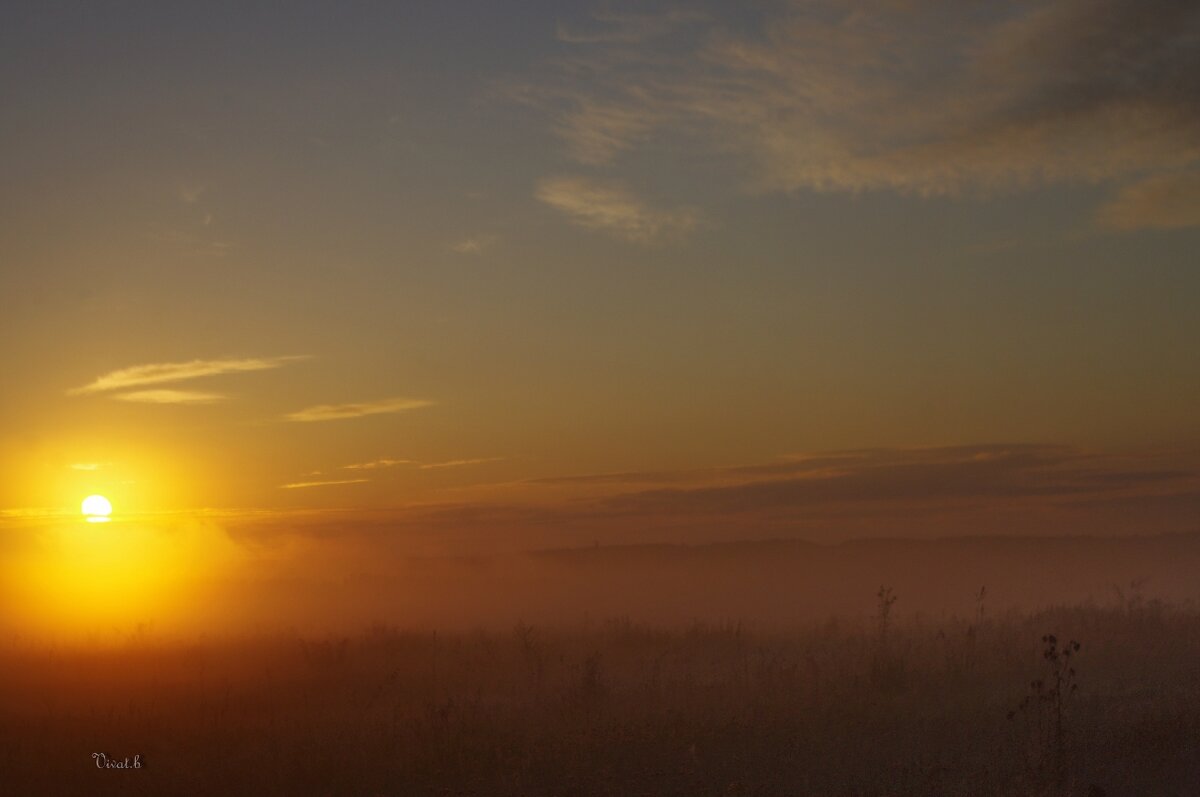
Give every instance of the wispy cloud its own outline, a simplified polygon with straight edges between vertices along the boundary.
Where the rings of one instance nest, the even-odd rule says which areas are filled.
[[[111,397],[118,400],[129,402],[159,404],[202,404],[219,402],[226,399],[226,395],[210,392],[192,391],[168,389],[156,389],[152,390],[136,391],[115,394]]]
[[[908,535],[1116,533],[1193,531],[1200,504],[1200,451],[1104,452],[1041,444],[984,444],[967,446],[836,451],[733,467],[664,472],[605,474],[552,483],[553,491],[540,496],[527,492],[535,483],[511,483],[526,488],[514,498],[498,500],[494,488],[482,492],[479,499],[416,507],[380,519],[380,528],[446,528],[458,534],[527,539],[546,531],[546,544],[561,545],[570,539],[677,539],[681,528],[694,538],[803,536],[815,539]]]
[[[223,374],[276,369],[289,363],[305,359],[308,355],[297,355],[268,358],[235,358],[207,360],[194,360],[183,362],[143,364],[116,370],[103,375],[86,385],[68,391],[69,395],[91,394],[156,384],[182,381]]]
[[[35,507],[17,507],[15,508],[0,508],[0,520],[8,519],[19,520],[53,518],[77,516],[77,510],[66,510],[59,508]]]
[[[1154,176],[1124,187],[1106,204],[1099,209],[1096,219],[1100,226],[1116,230],[1157,229],[1177,229],[1200,226],[1200,171]]]
[[[496,243],[497,239],[495,236],[486,235],[466,238],[451,245],[451,250],[459,254],[477,255],[482,253],[485,249],[489,248]]]
[[[370,480],[365,479],[351,479],[347,480],[337,480],[319,481],[299,482],[280,485],[280,489],[298,489],[329,486],[355,484],[365,483]]]
[[[102,463],[96,463],[92,462],[90,463],[73,463],[70,467],[75,470],[89,472],[98,470],[102,467]]]
[[[500,461],[504,458],[497,457],[489,457],[487,458],[468,458],[429,463],[423,463],[417,460],[384,458],[367,462],[351,464],[342,466],[343,469],[352,470],[370,470],[383,469],[401,466],[407,466],[422,470],[430,470],[463,467]]]
[[[426,400],[402,398],[390,398],[372,401],[354,403],[317,405],[299,410],[285,416],[286,420],[297,422],[316,422],[363,417],[373,415],[395,413],[432,406],[434,402]]]
[[[381,469],[405,465],[417,466],[421,463],[408,459],[395,459],[384,458],[367,462],[351,464],[343,466],[343,469],[356,470],[368,470]]]
[[[931,523],[965,522],[956,532],[985,523],[1002,528],[1019,513],[1031,523],[1062,530],[1066,518],[1088,506],[1135,500],[1148,501],[1172,517],[1173,530],[1187,515],[1169,507],[1178,502],[1194,511],[1200,480],[1195,454],[1114,455],[1050,445],[1018,444],[837,452],[727,470],[725,479],[712,480],[704,475],[693,485],[638,489],[596,499],[596,513],[627,517],[708,519],[738,516],[754,523],[791,527],[846,523],[865,529],[895,529]],[[1095,514],[1087,514],[1085,526],[1098,520]],[[1014,528],[1034,528],[1015,523]]]
[[[869,506],[953,506],[963,502],[989,506],[1030,502],[1046,506],[1081,500],[1132,495],[1190,493],[1197,489],[1199,473],[1193,462],[1175,463],[1168,457],[1104,456],[1063,446],[1016,444],[900,449],[875,449],[831,453],[723,470],[723,480],[699,473],[704,480],[693,486],[659,488],[619,494],[600,500],[606,507],[618,512],[683,514],[772,513],[805,513],[824,508],[842,507],[864,512]]]
[[[698,212],[691,208],[659,209],[646,204],[621,183],[596,180],[578,176],[560,176],[542,180],[537,187],[536,198],[567,215],[573,223],[586,228],[605,232],[628,241],[646,244],[681,238],[695,229],[701,220]]]
[[[1010,190],[1067,182],[1099,182],[1167,171],[1200,161],[1200,106],[1193,100],[1200,89],[1200,6],[1168,0],[1060,0],[975,3],[816,0],[782,5],[751,27],[722,19],[682,27],[669,48],[636,32],[656,26],[615,21],[591,34],[560,25],[559,39],[577,45],[575,52],[511,95],[542,108],[576,160],[590,164],[608,162],[652,139],[727,153],[750,167],[749,183],[758,189],[837,191],[890,190],[927,195]]]
[[[667,122],[667,118],[652,108],[633,108],[614,102],[578,96],[574,102],[575,111],[557,120],[555,131],[565,142],[570,155],[580,163],[592,166],[602,166],[608,164],[619,154],[650,136],[656,128]]]
[[[177,196],[180,201],[189,204],[193,204],[200,200],[202,196],[206,193],[208,186],[200,183],[184,183],[179,186],[177,192]]]
[[[442,462],[420,464],[419,469],[426,470],[437,469],[454,468],[482,464],[499,461],[503,459],[498,457],[483,458],[459,459]]]

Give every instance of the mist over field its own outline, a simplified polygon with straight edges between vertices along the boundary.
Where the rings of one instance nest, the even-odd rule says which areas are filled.
[[[395,563],[395,570],[364,569],[317,589],[312,618],[319,623],[320,603],[337,607],[337,616],[369,618],[382,605],[392,607],[403,623],[424,627],[505,627],[516,620],[563,625],[586,619],[621,617],[654,624],[675,625],[697,622],[743,622],[768,628],[810,623],[833,617],[865,619],[875,611],[875,592],[884,584],[904,596],[905,614],[933,619],[974,614],[982,588],[991,611],[1029,611],[1060,605],[1123,603],[1127,599],[1191,602],[1200,598],[1195,574],[1200,566],[1200,534],[1144,538],[966,538],[927,540],[879,539],[825,545],[788,540],[700,545],[601,546],[493,556],[406,558]]]
[[[925,539],[888,538],[823,544],[791,539],[702,544],[607,545],[461,556],[407,553],[374,537],[305,538],[263,547],[236,542],[212,525],[165,533],[173,545],[191,552],[184,560],[158,564],[158,577],[129,585],[126,596],[105,579],[73,586],[58,622],[30,604],[47,604],[64,589],[58,581],[8,578],[9,605],[2,618],[12,634],[65,643],[119,639],[136,629],[171,640],[198,634],[229,636],[269,633],[352,634],[377,624],[427,630],[505,630],[518,621],[560,627],[613,618],[673,627],[694,623],[742,623],[758,629],[787,629],[835,618],[862,623],[875,612],[875,594],[882,585],[903,596],[904,616],[929,622],[973,615],[982,605],[994,613],[1035,611],[1062,605],[1110,606],[1132,601],[1188,605],[1200,599],[1200,533],[1130,537],[968,537]],[[108,562],[109,575],[116,577],[131,564]]]
[[[1094,795],[1192,794],[1200,785],[1195,749],[1200,737],[1200,594],[1193,576],[1200,561],[1200,535],[1142,538],[871,540],[831,545],[778,541],[692,546],[607,546],[464,558],[415,556],[331,579],[267,578],[210,589],[204,623],[173,626],[166,616],[63,638],[10,633],[0,646],[0,778],[21,794],[105,794],[554,795]],[[118,767],[96,771],[92,752]]]
[[[812,623],[829,617],[864,618],[874,612],[874,594],[884,584],[904,595],[906,613],[938,618],[973,613],[980,588],[986,588],[988,606],[994,611],[1031,610],[1065,604],[1107,605],[1135,594],[1141,599],[1180,602],[1200,599],[1194,574],[1200,571],[1200,535],[1147,538],[1000,538],[925,540],[873,540],[824,545],[791,540],[701,545],[602,546],[496,555],[398,557],[392,561],[355,561],[340,572],[330,567],[320,577],[307,573],[228,585],[230,624],[351,632],[378,621],[419,628],[506,628],[516,621],[557,625],[617,617],[656,624],[675,625],[696,622],[743,622],[766,628]]]

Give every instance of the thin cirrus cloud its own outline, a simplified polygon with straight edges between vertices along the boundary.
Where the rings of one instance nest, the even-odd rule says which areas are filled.
[[[307,354],[268,358],[233,358],[206,360],[193,360],[184,362],[144,364],[116,370],[100,376],[88,384],[68,391],[68,395],[81,395],[101,393],[151,385],[183,381],[225,374],[276,369],[293,362],[307,359]]]
[[[356,418],[374,415],[395,413],[433,406],[434,402],[426,400],[403,398],[391,398],[379,400],[353,403],[316,405],[284,415],[285,420],[296,422],[317,422]]]
[[[418,467],[423,470],[430,470],[463,467],[501,461],[503,458],[495,457],[477,458],[451,460],[442,462],[420,464]]]
[[[223,401],[227,398],[224,394],[208,392],[168,389],[152,389],[154,390],[135,391],[114,394],[112,398],[123,401],[139,403],[160,404],[205,404]]]
[[[629,540],[642,539],[648,529],[678,529],[681,520],[694,532],[723,538],[733,528],[746,537],[782,536],[829,540],[869,536],[885,526],[918,537],[999,534],[1127,534],[1130,523],[1146,532],[1193,532],[1200,503],[1200,451],[1154,451],[1114,453],[1035,443],[1017,443],[914,448],[882,448],[827,452],[740,466],[680,471],[584,475],[536,482],[567,493],[535,501],[500,501],[492,493],[478,501],[424,505],[388,519],[389,527],[398,521],[470,535],[529,534],[539,528],[562,532],[610,533]]]
[[[1200,226],[1200,172],[1154,176],[1124,187],[1097,212],[1097,221],[1101,227],[1122,231],[1141,229],[1178,229]]]
[[[341,466],[347,470],[370,470],[390,468],[400,466],[409,466],[421,470],[431,470],[463,467],[500,461],[504,458],[489,457],[487,458],[469,458],[450,460],[441,462],[425,463],[409,459],[397,459],[385,458],[361,463],[357,463]]]
[[[543,484],[609,487],[609,494],[568,504],[571,512],[584,512],[589,520],[676,520],[681,517],[708,518],[737,515],[773,522],[825,521],[848,517],[910,519],[918,512],[973,512],[980,516],[1022,508],[1066,512],[1074,508],[1143,500],[1158,505],[1173,527],[1186,523],[1200,502],[1200,460],[1195,453],[1106,454],[1063,446],[1036,444],[987,444],[909,449],[871,449],[831,452],[745,466],[681,472],[602,474],[542,480]]]
[[[457,254],[470,255],[478,255],[483,253],[487,249],[493,246],[498,240],[495,236],[486,235],[480,236],[467,237],[451,245],[451,250]]]
[[[559,176],[544,179],[539,183],[536,192],[537,199],[564,214],[575,224],[585,228],[604,232],[630,242],[650,244],[679,239],[693,231],[700,223],[700,214],[694,209],[685,207],[670,209],[652,207],[635,195],[623,183],[598,180],[580,176]]]
[[[366,483],[368,479],[351,479],[347,480],[337,480],[315,481],[299,482],[280,485],[280,489],[300,489],[320,487]]]
[[[383,458],[381,459],[359,463],[344,465],[342,469],[353,470],[369,470],[382,469],[405,465],[417,466],[419,463],[413,460],[407,459],[397,459]]]
[[[1122,182],[1165,174],[1200,163],[1200,47],[1200,5],[1169,0],[1060,0],[971,3],[816,0],[782,5],[760,20],[691,18],[604,22],[593,34],[560,26],[559,39],[575,49],[535,78],[508,87],[511,98],[542,110],[574,159],[586,165],[607,165],[651,141],[731,155],[754,190],[848,192],[887,190],[929,196],[1021,190],[1054,184]],[[1126,206],[1172,197],[1153,182],[1119,201],[1101,220],[1115,228],[1186,226],[1195,214],[1172,204],[1145,220]],[[591,221],[592,225],[620,229],[623,222]]]
[[[733,474],[745,477],[726,483],[699,483],[692,487],[662,487],[617,494],[599,500],[609,511],[671,515],[789,512],[804,513],[820,507],[915,506],[921,504],[949,506],[964,502],[984,507],[1030,502],[1045,506],[1143,496],[1195,498],[1199,484],[1196,457],[1142,456],[1104,456],[1063,446],[1021,444],[912,449],[884,449],[844,452],[735,469]]]

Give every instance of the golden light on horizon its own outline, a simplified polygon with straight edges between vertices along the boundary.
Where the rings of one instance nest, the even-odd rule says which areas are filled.
[[[172,632],[201,627],[215,617],[209,597],[212,584],[234,573],[244,560],[243,552],[220,527],[204,521],[186,518],[150,522],[134,517],[108,523],[96,523],[49,522],[32,535],[27,546],[0,564],[0,584],[11,598],[4,619],[27,632],[48,635],[58,639],[99,639],[119,628],[124,631],[141,624]]]
[[[110,521],[113,509],[110,501],[102,495],[91,495],[84,499],[81,506],[81,510],[87,521],[91,523],[101,523]]]

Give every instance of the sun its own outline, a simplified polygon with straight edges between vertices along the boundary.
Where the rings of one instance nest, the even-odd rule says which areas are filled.
[[[108,499],[100,495],[91,495],[83,500],[81,509],[88,522],[98,523],[101,522],[108,522],[112,513],[112,505]]]

